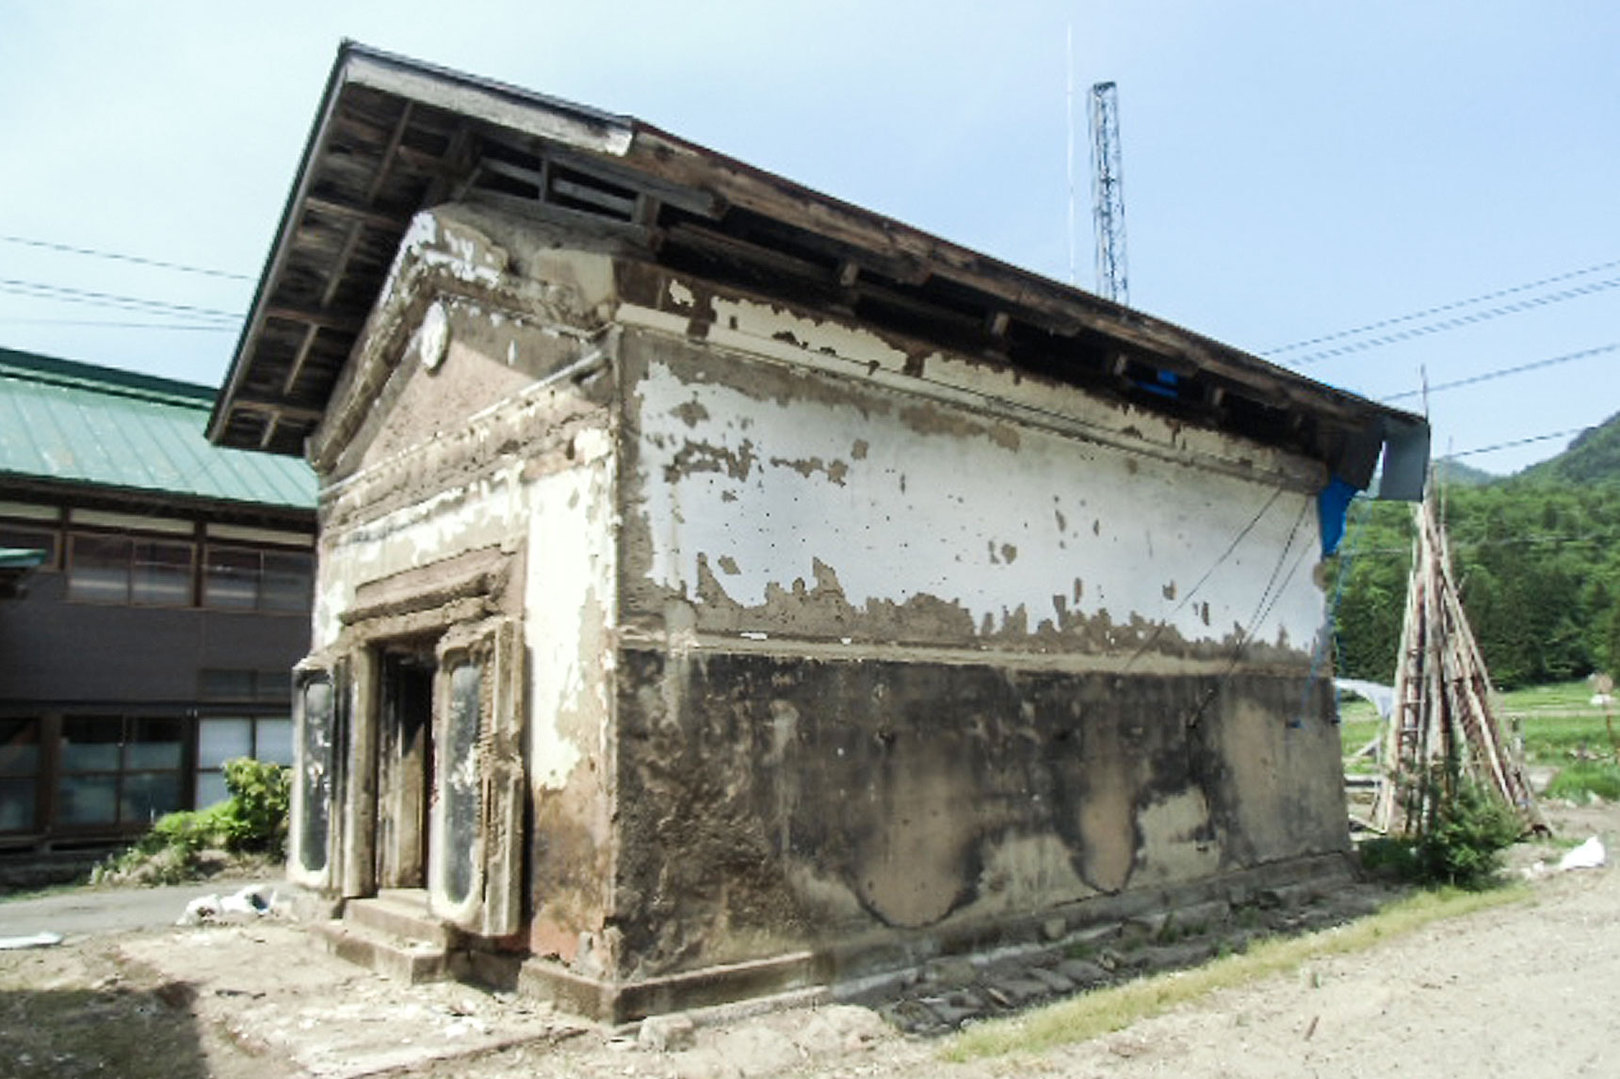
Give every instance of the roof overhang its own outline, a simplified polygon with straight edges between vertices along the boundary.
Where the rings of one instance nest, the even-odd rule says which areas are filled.
[[[755,293],[838,310],[867,324],[1047,378],[1096,390],[1181,419],[1305,453],[1357,487],[1366,487],[1384,454],[1386,476],[1425,470],[1429,429],[1424,419],[1348,394],[1148,315],[987,257],[676,138],[644,123],[346,43],[341,46],[251,309],[207,432],[219,444],[297,456],[322,416],[346,359],[363,330],[411,220],[421,209],[472,195],[542,219],[618,235],[661,265]]]

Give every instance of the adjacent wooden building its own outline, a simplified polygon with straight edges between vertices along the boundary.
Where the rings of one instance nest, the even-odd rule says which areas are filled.
[[[130,838],[169,810],[208,805],[225,797],[220,765],[235,756],[291,762],[291,667],[307,652],[313,567],[314,479],[305,463],[211,446],[202,433],[216,394],[213,388],[0,349],[0,839],[0,850],[88,847]]]

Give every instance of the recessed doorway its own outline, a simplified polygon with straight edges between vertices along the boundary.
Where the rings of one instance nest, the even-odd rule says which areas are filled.
[[[377,884],[384,888],[425,888],[430,833],[429,817],[434,782],[433,695],[436,662],[432,643],[392,644],[381,649],[380,664],[377,789],[379,805],[376,836]]]

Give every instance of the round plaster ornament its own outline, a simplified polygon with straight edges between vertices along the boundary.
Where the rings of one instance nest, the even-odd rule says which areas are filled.
[[[417,334],[417,347],[423,365],[430,371],[437,369],[447,354],[450,336],[447,312],[443,304],[435,302],[425,312]]]

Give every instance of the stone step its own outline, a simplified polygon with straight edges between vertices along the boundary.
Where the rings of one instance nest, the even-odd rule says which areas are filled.
[[[374,897],[349,900],[345,905],[343,917],[345,924],[361,926],[404,941],[425,943],[446,950],[455,949],[460,942],[457,930],[429,914],[425,894],[418,892],[395,892],[385,891]]]
[[[327,952],[388,977],[411,984],[442,980],[450,976],[450,950],[443,946],[417,940],[407,940],[383,931],[344,920],[335,920],[312,925],[314,935]]]

